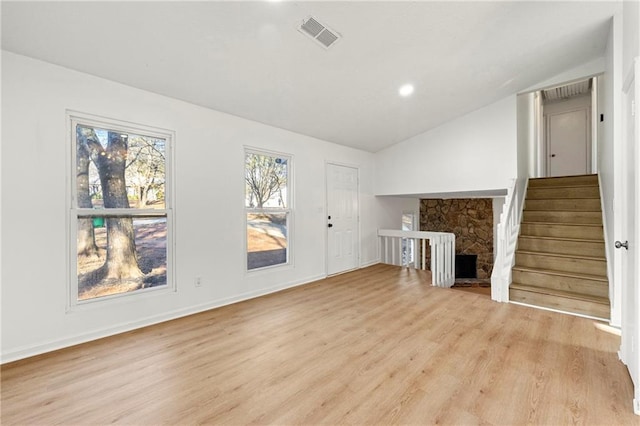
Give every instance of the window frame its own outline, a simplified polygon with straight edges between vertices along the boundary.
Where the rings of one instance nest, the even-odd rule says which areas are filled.
[[[177,291],[174,275],[174,216],[173,195],[174,191],[173,154],[173,145],[175,141],[175,132],[171,130],[70,110],[66,110],[68,147],[67,184],[67,251],[68,255],[67,268],[67,313],[95,306],[100,306],[138,299],[160,294],[173,293]],[[165,140],[164,209],[116,208],[78,208],[77,203],[77,181],[76,177],[77,141],[76,129],[78,125],[161,139]],[[138,218],[161,217],[166,219],[166,285],[81,300],[78,299],[78,258],[77,254],[78,222],[79,217],[123,217]]]
[[[275,269],[289,268],[293,266],[293,222],[294,224],[293,168],[294,156],[291,154],[263,149],[249,146],[244,146],[243,153],[243,183],[244,239],[244,269],[246,274],[254,274]],[[249,154],[266,156],[287,159],[287,167],[286,207],[271,207],[255,208],[247,207],[246,202],[247,193],[246,178],[246,161]],[[277,213],[285,214],[286,220],[287,237],[286,262],[249,269],[248,260],[248,215],[252,213],[279,214]]]

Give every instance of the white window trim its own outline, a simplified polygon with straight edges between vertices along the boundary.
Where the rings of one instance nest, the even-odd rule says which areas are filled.
[[[173,195],[174,191],[173,154],[173,147],[175,140],[175,132],[171,130],[99,116],[71,110],[66,110],[68,162],[67,167],[67,206],[69,210],[67,216],[67,277],[66,281],[67,293],[67,313],[105,305],[118,304],[146,298],[161,294],[173,293],[177,291],[174,273],[174,216]],[[72,172],[76,166],[76,128],[77,124],[160,138],[165,140],[165,209],[124,209],[114,208],[97,210],[77,207],[77,191],[76,174]],[[153,287],[122,293],[84,300],[78,300],[77,253],[77,217],[84,215],[93,215],[103,217],[124,215],[138,217],[160,216],[166,217],[167,235],[167,269],[166,274],[167,282],[165,286]]]
[[[294,186],[293,171],[294,155],[255,147],[248,146],[244,146],[242,158],[242,177],[243,199],[242,203],[244,215],[243,262],[245,274],[255,275],[277,269],[280,270],[292,268],[294,263],[293,237],[294,219]],[[276,208],[270,207],[259,209],[246,207],[246,184],[245,180],[246,174],[246,158],[247,154],[253,154],[269,156],[287,159],[287,208]],[[248,224],[247,217],[249,213],[262,213],[260,212],[285,213],[287,218],[287,241],[286,262],[252,269],[248,269],[248,253],[247,234]]]

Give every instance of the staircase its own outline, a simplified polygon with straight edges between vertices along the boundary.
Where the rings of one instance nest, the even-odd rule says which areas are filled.
[[[610,307],[600,199],[597,174],[565,177],[530,179],[526,197],[509,293],[510,301],[550,308],[572,313],[605,319],[610,318]]]

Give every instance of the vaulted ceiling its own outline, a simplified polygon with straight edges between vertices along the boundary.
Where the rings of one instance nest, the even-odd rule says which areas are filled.
[[[275,2],[215,1],[187,2],[146,1],[138,2],[56,2],[2,1],[2,48],[14,52],[206,107],[336,143],[375,152],[546,79],[565,70],[603,56],[615,3],[586,1],[554,2],[499,1],[437,2],[425,1]],[[340,35],[340,39],[327,50],[297,29],[310,15]],[[416,88],[412,96],[399,97],[398,89],[409,82]]]

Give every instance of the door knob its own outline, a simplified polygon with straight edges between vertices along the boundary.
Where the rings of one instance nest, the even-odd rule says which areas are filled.
[[[627,250],[628,250],[628,241],[626,241],[623,243],[619,241],[617,241],[615,242],[615,246],[618,250],[619,249],[623,247]]]
[[[328,226],[329,228],[333,227],[333,224],[329,223]]]
[[[556,154],[551,154],[552,159],[553,158],[556,157]]]

